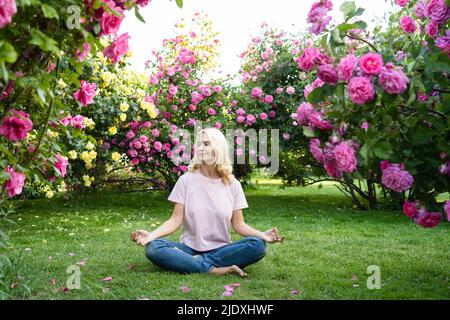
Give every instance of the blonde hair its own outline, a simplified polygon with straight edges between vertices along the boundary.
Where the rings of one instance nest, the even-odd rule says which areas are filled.
[[[224,184],[229,184],[233,176],[232,172],[233,168],[230,157],[229,150],[229,146],[227,141],[225,137],[221,131],[215,128],[209,127],[201,130],[197,135],[195,141],[195,145],[197,148],[197,143],[201,142],[202,134],[206,134],[209,138],[211,142],[211,146],[215,152],[215,158],[214,162],[215,168]],[[194,152],[194,156],[190,163],[188,167],[188,172],[192,173],[201,168],[202,162],[198,159],[196,151]]]

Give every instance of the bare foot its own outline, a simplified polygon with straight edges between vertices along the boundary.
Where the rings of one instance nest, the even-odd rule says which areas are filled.
[[[238,274],[241,277],[246,277],[247,275],[243,270],[236,265],[232,265],[232,266],[216,268],[215,266],[210,272],[211,274],[218,275],[234,274]]]

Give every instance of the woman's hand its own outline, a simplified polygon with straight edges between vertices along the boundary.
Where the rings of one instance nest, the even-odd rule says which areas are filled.
[[[131,240],[135,242],[139,245],[145,246],[145,245],[154,240],[152,233],[145,230],[141,230],[139,229],[131,233]]]
[[[281,244],[284,240],[284,237],[280,237],[279,234],[278,229],[275,227],[272,228],[262,233],[262,239],[267,242],[270,243],[281,242]]]

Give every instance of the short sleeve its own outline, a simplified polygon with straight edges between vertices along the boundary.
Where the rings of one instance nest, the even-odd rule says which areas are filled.
[[[235,182],[234,193],[234,197],[233,210],[237,210],[241,209],[248,208],[248,204],[245,197],[241,183],[236,179]]]
[[[186,184],[186,180],[184,175],[182,175],[177,181],[168,198],[168,200],[172,202],[181,204],[185,204]]]

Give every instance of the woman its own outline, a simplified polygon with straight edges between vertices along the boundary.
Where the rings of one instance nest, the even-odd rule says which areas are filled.
[[[279,237],[277,228],[272,228],[264,232],[259,231],[251,227],[244,222],[242,210],[248,206],[241,184],[232,174],[232,168],[226,138],[217,128],[207,128],[200,131],[196,138],[194,156],[186,173],[180,177],[168,198],[174,205],[172,216],[154,231],[138,230],[132,233],[131,239],[140,245],[144,245],[147,258],[154,264],[166,270],[182,273],[207,273],[217,275],[223,275],[233,273],[243,277],[247,275],[242,269],[258,261],[264,257],[266,250],[266,243],[282,242],[283,238]],[[179,243],[162,238],[173,233],[183,224],[183,231]],[[245,238],[232,243],[230,233],[230,224],[236,233]]]

